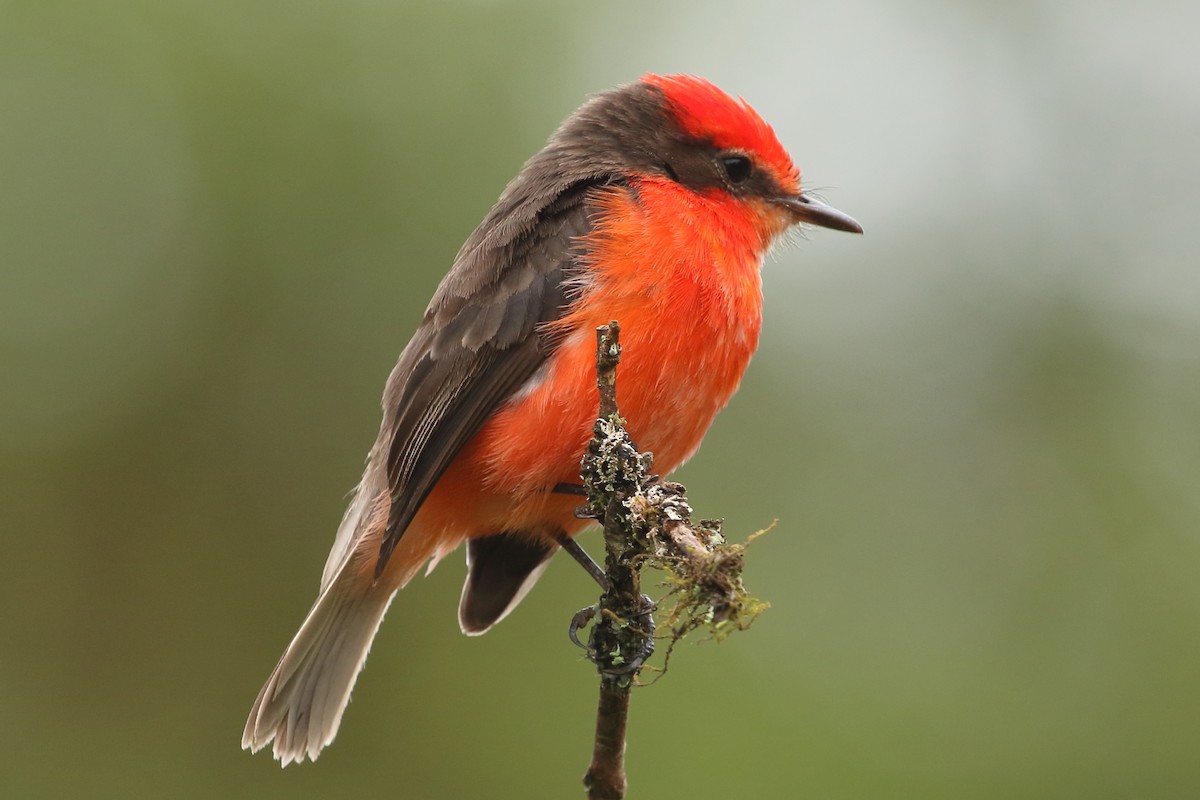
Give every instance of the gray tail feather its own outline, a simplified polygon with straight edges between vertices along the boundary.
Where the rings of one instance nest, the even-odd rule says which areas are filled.
[[[242,747],[255,752],[274,741],[273,753],[283,766],[308,759],[315,760],[320,752],[335,736],[355,682],[367,656],[371,643],[396,590],[381,586],[348,587],[336,578],[321,594],[256,699],[247,721],[242,740]]]

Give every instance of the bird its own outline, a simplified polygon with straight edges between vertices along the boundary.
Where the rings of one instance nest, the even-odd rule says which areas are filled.
[[[624,356],[616,397],[628,430],[641,449],[653,453],[656,470],[666,476],[689,458],[736,389],[759,342],[762,319],[761,265],[773,243],[803,224],[862,234],[859,223],[801,188],[799,171],[772,129],[749,104],[695,75],[652,75],[595,95],[569,116],[521,169],[459,251],[384,385],[382,423],[323,570],[317,599],[254,702],[243,732],[242,747],[256,752],[270,744],[282,765],[315,759],[334,738],[381,621],[397,591],[465,543],[467,573],[457,613],[463,633],[481,635],[512,611],[543,573],[556,551],[590,523],[575,516],[578,499],[553,488],[579,483],[579,466],[599,410],[594,381],[595,330],[612,319],[621,321]]]

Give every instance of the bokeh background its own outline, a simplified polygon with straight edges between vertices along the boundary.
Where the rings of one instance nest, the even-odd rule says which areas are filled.
[[[774,606],[748,635],[679,650],[667,678],[635,695],[628,762],[634,798],[1183,798],[1200,796],[1200,245],[1200,65],[1196,3],[768,2],[763,3],[239,2],[0,2],[0,793],[6,798],[574,798],[589,752],[597,679],[565,638],[567,618],[595,594],[575,565],[559,560],[516,614],[483,640],[462,638],[453,615],[463,567],[456,557],[403,593],[384,626],[336,743],[317,764],[287,769],[238,749],[245,711],[312,599],[328,546],[377,425],[382,382],[457,248],[525,159],[586,95],[653,71],[693,71],[754,102],[825,197],[866,224],[865,238],[817,231],[766,264],[766,323],[760,356],[697,458],[680,473],[701,516],[723,516],[734,538],[780,520],[751,550],[748,584]]]

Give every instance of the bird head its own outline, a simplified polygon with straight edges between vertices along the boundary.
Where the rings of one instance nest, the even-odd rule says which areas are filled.
[[[482,245],[511,241],[564,192],[577,185],[634,184],[648,180],[669,181],[700,197],[736,203],[751,217],[765,244],[787,229],[801,223],[861,234],[863,228],[852,218],[801,190],[799,171],[769,125],[744,100],[734,98],[704,79],[688,75],[646,75],[640,80],[596,95],[565,120],[543,149],[528,160],[478,231]]]
[[[805,223],[847,232],[862,233],[862,228],[854,219],[802,191],[799,171],[771,128],[748,103],[739,98],[735,99],[704,79],[688,75],[647,75],[639,82],[660,95],[662,107],[676,135],[662,153],[662,168],[669,177],[698,192],[723,192],[750,205],[776,233],[798,223]]]

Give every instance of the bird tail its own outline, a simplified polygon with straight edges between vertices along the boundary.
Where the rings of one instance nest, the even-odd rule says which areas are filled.
[[[324,589],[256,699],[244,729],[242,747],[255,752],[274,741],[273,753],[283,766],[309,758],[314,761],[320,752],[335,736],[355,682],[367,656],[372,641],[396,591],[396,584],[372,584],[359,578],[352,564],[346,564]]]

